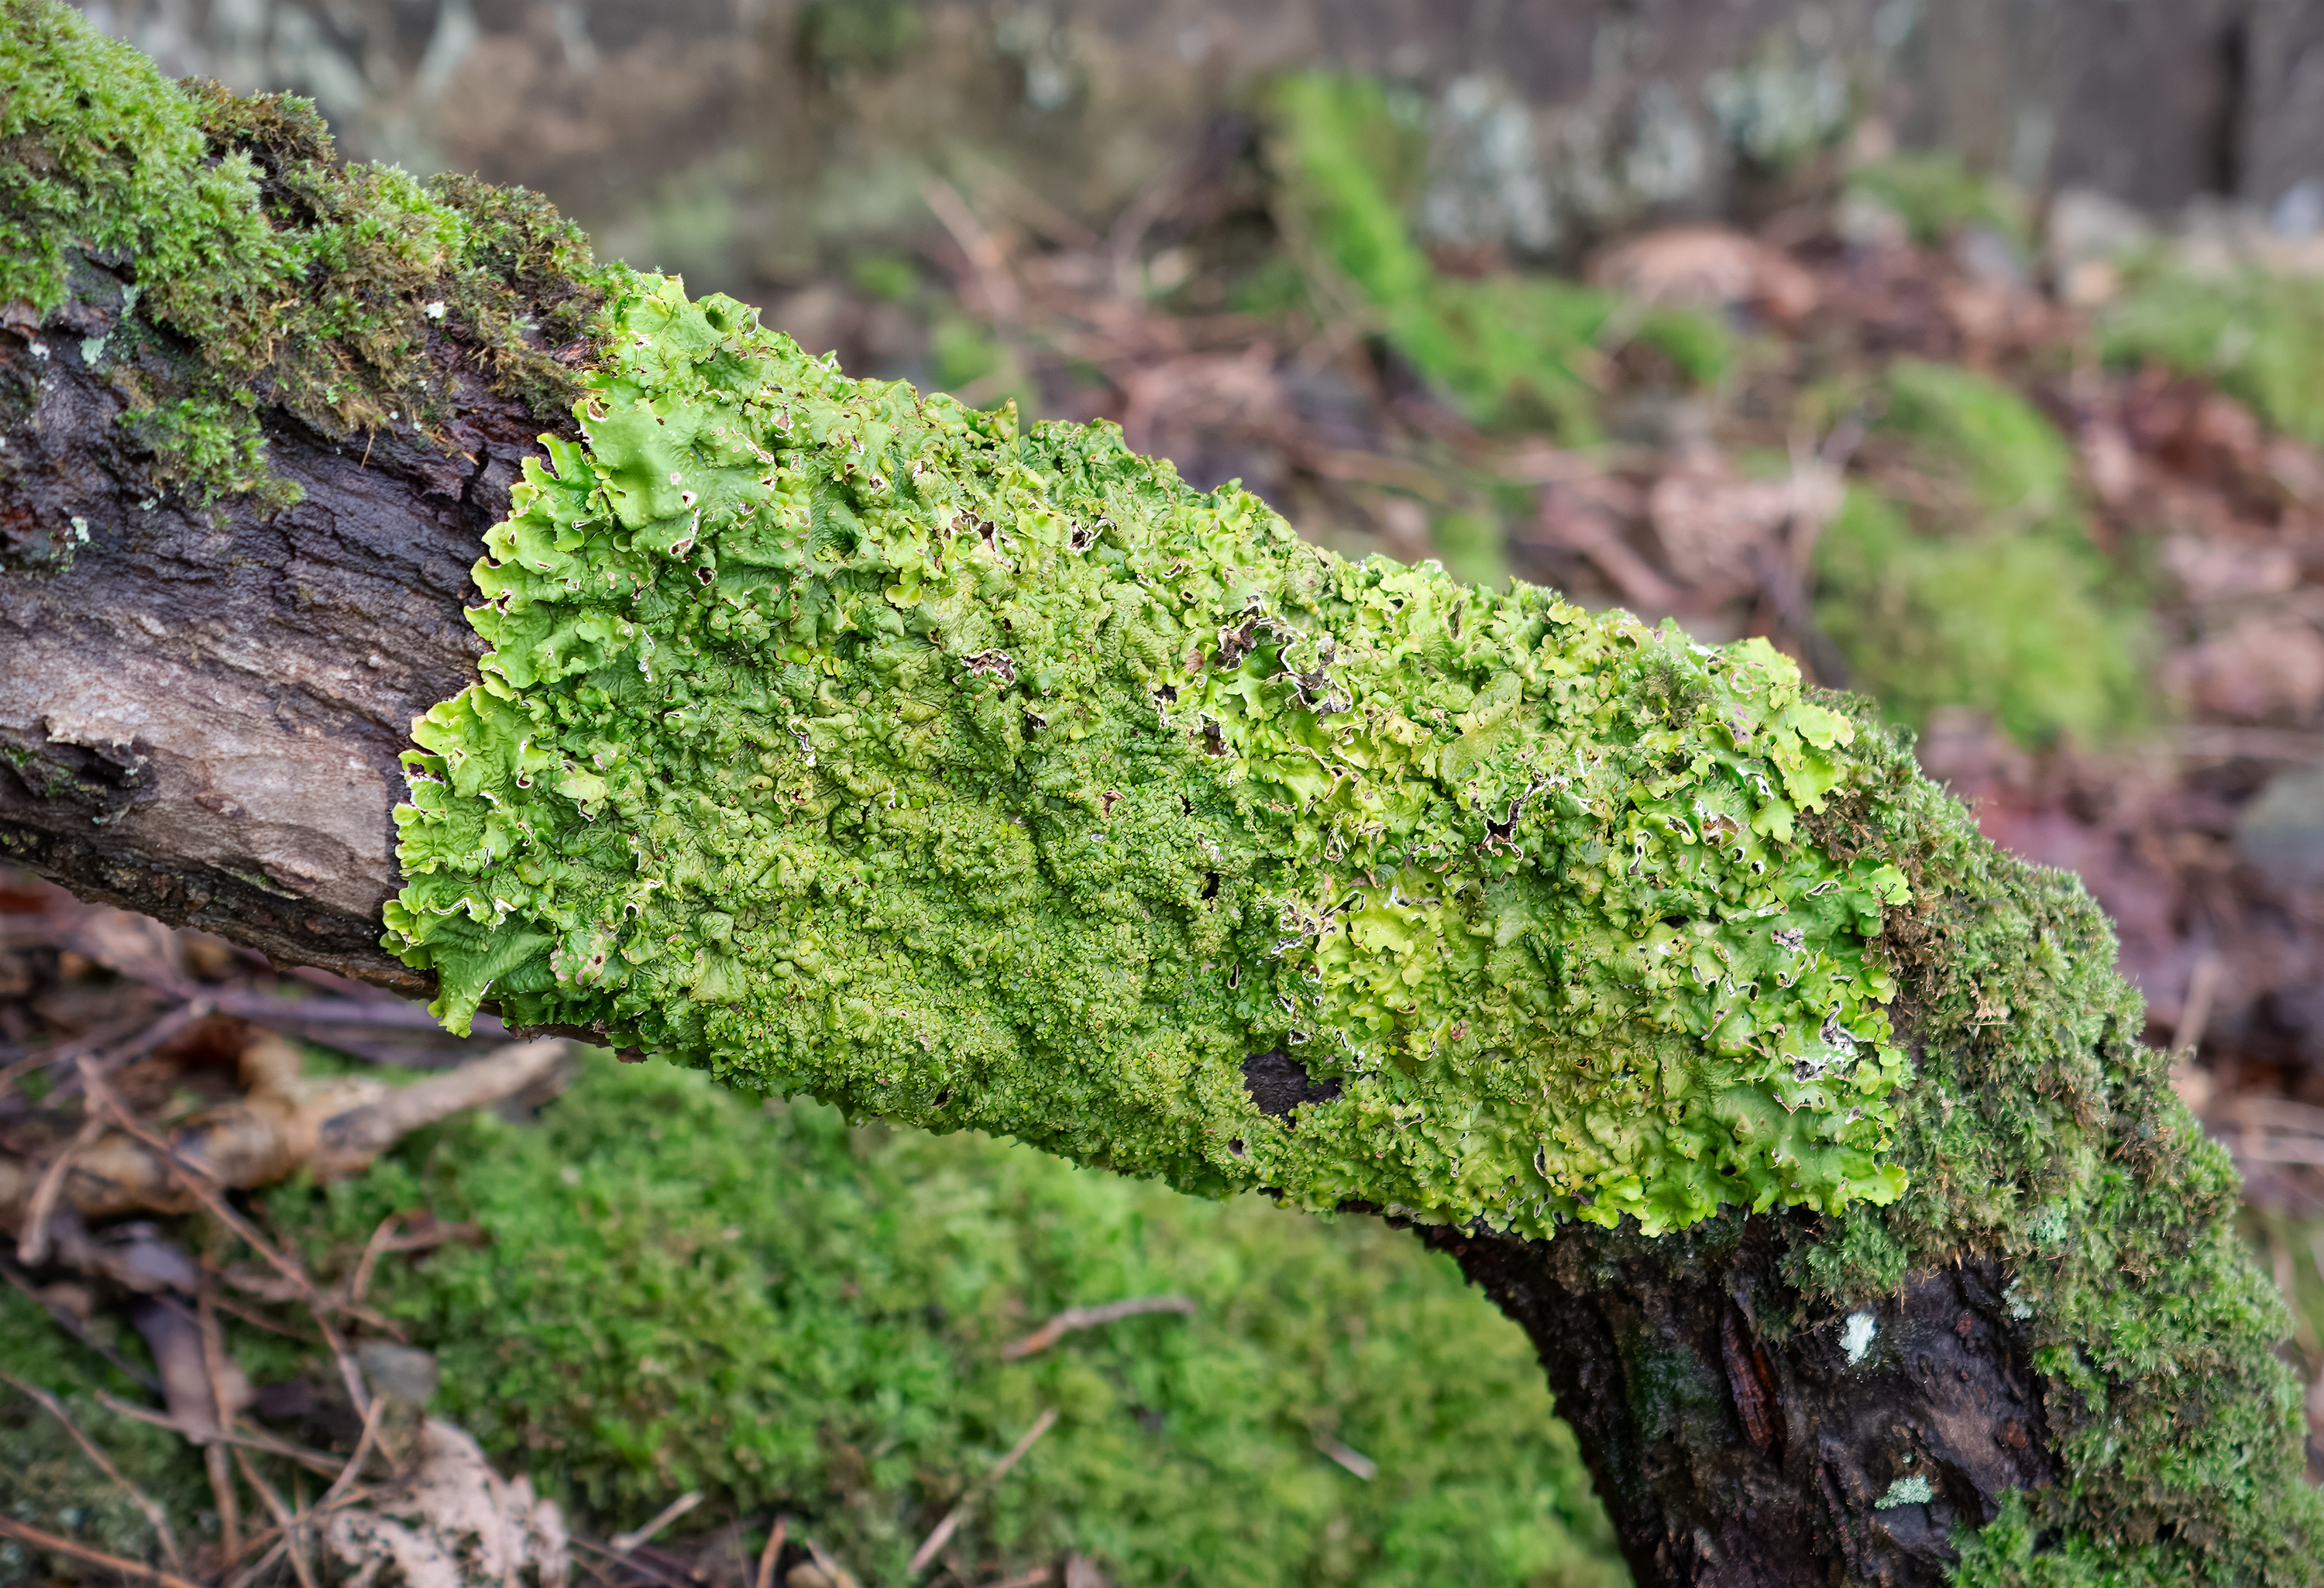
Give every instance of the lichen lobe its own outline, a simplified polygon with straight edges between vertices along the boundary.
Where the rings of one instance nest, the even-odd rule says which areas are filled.
[[[1729,1204],[1830,1208],[1895,1196],[1902,1178],[1882,1158],[1904,1066],[1885,1010],[1895,983],[1872,940],[1904,878],[1877,855],[1836,862],[1798,824],[1856,776],[1850,723],[1803,697],[1794,668],[1761,642],[1716,651],[1534,587],[1463,588],[1433,565],[1352,564],[1311,547],[1239,487],[1197,494],[1104,426],[1042,426],[1020,439],[1002,421],[896,383],[849,381],[726,300],[649,277],[615,307],[574,445],[551,439],[477,568],[483,681],[420,725],[400,826],[408,887],[390,910],[390,946],[442,977],[441,1013],[458,1023],[487,996],[519,1020],[588,1025],[761,1088],[799,1090],[918,1124],[982,1127],[1205,1192],[1265,1185],[1310,1206],[1360,1201],[1545,1234],[1560,1215],[1672,1229]],[[1315,1090],[1277,1116],[1245,1087],[1244,1060],[1274,1050],[1294,1058]]]

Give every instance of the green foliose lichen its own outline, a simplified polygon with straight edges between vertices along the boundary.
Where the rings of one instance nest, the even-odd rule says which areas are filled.
[[[431,434],[454,415],[469,369],[497,391],[540,407],[569,402],[576,389],[552,351],[584,334],[618,270],[595,266],[582,235],[539,197],[452,175],[422,181],[392,167],[340,164],[311,102],[279,94],[241,98],[208,81],[171,82],[135,49],[97,33],[74,8],[49,0],[0,0],[0,299],[45,315],[78,291],[97,291],[120,323],[81,350],[121,393],[124,426],[153,455],[153,483],[208,499],[246,492],[286,503],[298,492],[268,467],[259,414],[279,406],[329,436],[388,429]]]
[[[483,681],[416,725],[390,944],[442,978],[438,1012],[457,1025],[487,996],[518,1020],[588,1025],[731,1076],[939,1129],[974,1125],[1206,1192],[1266,1185],[1313,1207],[1362,1201],[1546,1234],[1561,1214],[1676,1228],[1729,1204],[1833,1209],[1899,1191],[1885,1149],[1903,1064],[1884,1008],[1895,983],[1869,941],[1905,886],[1884,860],[1834,861],[1799,826],[1855,776],[1847,719],[1803,698],[1794,666],[1759,642],[1717,651],[1529,586],[1466,589],[1432,565],[1352,564],[1312,547],[1238,487],[1200,495],[1103,427],[1044,426],[1020,442],[947,399],[841,376],[734,304],[655,279],[624,300],[582,413],[585,445],[550,441],[477,569]],[[1281,1118],[1254,1103],[1243,1065],[1273,1051],[1305,1067],[1312,1100]]]

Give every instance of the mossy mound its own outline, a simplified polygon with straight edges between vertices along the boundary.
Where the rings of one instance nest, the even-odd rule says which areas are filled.
[[[2067,736],[2089,745],[2120,738],[2144,724],[2149,706],[2148,660],[2157,649],[2144,606],[2089,541],[2069,445],[2046,418],[2015,392],[1986,377],[1950,366],[1902,360],[1885,374],[1876,445],[1895,453],[1868,485],[1855,485],[1817,544],[1817,621],[1843,651],[1857,681],[1898,721],[1919,726],[1937,706],[1969,706],[1987,714],[2018,743],[2037,747]]]
[[[259,413],[277,406],[330,436],[385,429],[428,433],[450,417],[466,365],[498,392],[545,411],[568,406],[577,388],[553,352],[582,336],[615,274],[594,265],[585,238],[540,197],[453,176],[421,182],[392,167],[339,164],[312,103],[283,95],[239,98],[207,81],[169,82],[134,49],[96,33],[77,11],[51,0],[0,2],[0,298],[45,313],[76,293],[122,317],[118,328],[82,347],[124,396],[124,423],[154,455],[153,482],[208,499],[242,492],[284,503],[296,490],[267,470]]]
[[[1060,1422],[969,1520],[960,1545],[977,1581],[1012,1574],[1078,1549],[1126,1588],[1158,1588],[1181,1572],[1239,1588],[1337,1583],[1617,1588],[1627,1580],[1567,1429],[1557,1419],[1525,1341],[1440,1258],[1367,1220],[1323,1224],[1252,1200],[1202,1202],[979,1137],[853,1129],[828,1107],[759,1103],[665,1065],[622,1066],[601,1052],[533,1126],[472,1117],[414,1140],[354,1182],[269,1193],[263,1214],[324,1275],[342,1271],[385,1214],[417,1210],[479,1227],[480,1240],[381,1264],[371,1300],[438,1357],[444,1383],[432,1409],[470,1428],[505,1471],[528,1471],[596,1537],[636,1524],[688,1489],[708,1496],[680,1534],[783,1512],[872,1585],[908,1581],[905,1561],[939,1516],[1048,1407]],[[171,1436],[106,1412],[89,1394],[113,1377],[14,1290],[0,1293],[10,1371],[52,1388],[187,1529],[207,1500],[198,1456]],[[0,1502],[45,1526],[92,1503],[90,1473],[42,1414],[21,1404],[0,1426]],[[998,1353],[1059,1308],[1165,1293],[1193,1298],[1196,1313],[1128,1319],[1011,1363]],[[229,1318],[229,1343],[259,1381],[336,1379],[328,1361]],[[74,1530],[135,1559],[152,1546],[134,1508],[106,1500]],[[1378,1463],[1368,1482],[1327,1457],[1318,1435]]]
[[[1569,446],[1603,439],[1596,408],[1601,365],[1613,340],[1633,341],[1657,350],[1686,383],[1709,386],[1723,376],[1733,354],[1724,326],[1693,310],[1640,309],[1612,294],[1554,277],[1500,272],[1472,279],[1439,273],[1412,235],[1406,212],[1425,163],[1425,129],[1398,116],[1388,92],[1370,78],[1309,74],[1284,78],[1273,90],[1274,159],[1285,193],[1277,214],[1317,291],[1361,299],[1337,308],[1373,314],[1390,346],[1474,423],[1488,429],[1545,428]]]
[[[2275,427],[2311,445],[2324,445],[2324,280],[2244,269],[2222,275],[2186,272],[2158,261],[2135,266],[2128,292],[2100,318],[2101,350],[2111,363],[2132,365],[2152,363],[2184,375],[2209,379],[2249,404]]]

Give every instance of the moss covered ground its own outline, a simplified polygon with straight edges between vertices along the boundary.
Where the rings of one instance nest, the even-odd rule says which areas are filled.
[[[471,1429],[505,1471],[527,1471],[596,1537],[635,1525],[688,1489],[708,1496],[680,1536],[784,1513],[872,1587],[906,1581],[905,1560],[942,1513],[1047,1408],[1060,1421],[967,1524],[959,1547],[973,1580],[992,1580],[1079,1550],[1121,1584],[1461,1584],[1616,1588],[1626,1580],[1576,1453],[1523,1339],[1438,1257],[1365,1219],[1323,1223],[1251,1199],[1197,1200],[965,1132],[942,1138],[849,1123],[827,1106],[761,1102],[664,1064],[622,1066],[600,1051],[535,1124],[472,1117],[413,1140],[355,1182],[267,1193],[262,1216],[324,1277],[343,1276],[382,1217],[402,1211],[477,1226],[479,1238],[382,1265],[372,1302],[438,1357],[444,1385],[431,1408]],[[8,1371],[54,1388],[127,1473],[185,1519],[207,1508],[200,1458],[173,1436],[105,1410],[94,1390],[142,1397],[10,1289],[0,1294]],[[152,1539],[134,1508],[107,1496],[44,1416],[20,1401],[0,1427],[0,1501],[13,1514],[143,1559]],[[1168,1293],[1192,1297],[1198,1310],[1125,1320],[1009,1362],[999,1353],[1062,1307]],[[229,1349],[260,1383],[334,1379],[327,1358],[228,1318]],[[1378,1464],[1367,1480],[1324,1455],[1318,1436]]]

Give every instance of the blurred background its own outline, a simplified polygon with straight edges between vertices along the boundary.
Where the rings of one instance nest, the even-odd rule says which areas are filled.
[[[2324,1430],[2324,5],[2313,0],[88,0],[86,14],[178,72],[315,97],[346,155],[539,188],[588,228],[600,252],[765,306],[767,320],[857,374],[900,377],[1035,418],[1111,419],[1199,487],[1239,477],[1322,544],[1545,583],[1723,640],[1764,633],[1821,682],[1876,697],[2000,844],[2080,873],[2109,912],[2183,1093],[2245,1169],[2250,1237],[2295,1309],[2294,1362]],[[1135,1424],[1181,1390],[1219,1418],[1179,1454],[1213,1477],[1258,1462],[1308,1499],[1271,1504],[1269,1542],[1189,1582],[1580,1581],[1614,1574],[1569,1448],[1542,1450],[1515,1489],[1487,1481],[1424,1517],[1414,1496],[1459,1484],[1415,1454],[1397,1501],[1363,1438],[1418,1453],[1444,1436],[1418,1334],[1364,1333],[1360,1306],[1248,1370],[1341,1383],[1345,1399],[1285,1399],[1264,1438],[1190,1389],[1137,1388],[1129,1357],[1090,1367]],[[767,1495],[821,1494],[868,1578],[933,1490],[885,1458],[934,1435],[829,1434],[755,1480],[731,1462],[650,1474],[650,1437],[497,1423],[475,1380],[451,1404],[600,1514],[706,1484],[735,1528]],[[1098,1527],[1146,1458],[980,1536],[998,1572],[1056,1549],[1127,1581],[1169,1581],[1178,1533]],[[26,1056],[97,1028],[131,974],[26,923],[7,1041]],[[1409,1274],[1351,1234],[1314,1283],[1452,1307],[1458,1282],[1414,1255]],[[1207,1249],[1167,1196],[1144,1211],[1107,1205],[1153,1278]],[[883,1140],[827,1159],[899,1196],[951,1147]],[[977,1307],[1084,1299],[1077,1247],[1028,1290],[996,1278]],[[1062,1169],[1023,1169],[1018,1198],[1102,1196]],[[23,921],[83,918],[19,882]],[[1298,1488],[1319,1458],[1362,1506]],[[930,1407],[874,1371],[847,1395]],[[981,1225],[1008,1270],[1032,1237]],[[1249,1295],[1212,1269],[1205,1317]],[[269,973],[204,948],[235,987]],[[769,1125],[844,1146],[842,1124]],[[614,1084],[586,1067],[568,1108]],[[417,1269],[411,1306],[449,1306]]]

